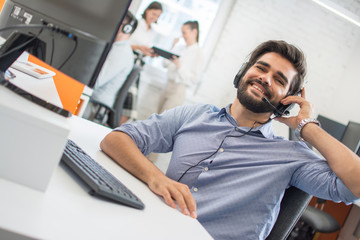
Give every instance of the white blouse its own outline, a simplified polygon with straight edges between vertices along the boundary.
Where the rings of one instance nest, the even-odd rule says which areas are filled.
[[[152,47],[156,34],[156,33],[152,28],[148,29],[146,22],[146,21],[142,18],[138,20],[138,24],[136,29],[129,39],[131,45],[144,45],[148,47]]]
[[[200,76],[203,69],[205,60],[204,55],[201,49],[197,43],[190,46],[176,46],[170,51],[179,55],[180,65],[179,69],[176,68],[176,65],[169,60],[164,60],[164,66],[168,68],[168,77],[169,81],[172,81],[176,83],[182,83],[189,87],[197,84],[200,79]]]

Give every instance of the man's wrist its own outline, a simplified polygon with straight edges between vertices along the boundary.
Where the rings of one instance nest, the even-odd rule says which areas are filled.
[[[301,141],[306,141],[302,138],[301,133],[302,129],[309,123],[314,123],[320,126],[320,122],[317,120],[313,118],[308,118],[301,120],[299,124],[295,130],[295,136]]]

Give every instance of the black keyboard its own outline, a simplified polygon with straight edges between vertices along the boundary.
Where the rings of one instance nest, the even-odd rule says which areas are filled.
[[[110,199],[119,203],[139,209],[143,209],[144,205],[140,199],[134,194],[124,185],[110,173],[94,160],[86,153],[75,143],[71,140],[68,140],[61,160],[77,175],[91,188],[90,194],[97,195]]]

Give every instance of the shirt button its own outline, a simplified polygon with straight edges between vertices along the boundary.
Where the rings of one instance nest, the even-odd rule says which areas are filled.
[[[204,171],[208,171],[209,169],[210,168],[206,167],[205,166]]]
[[[195,187],[193,190],[195,192],[199,191],[197,190],[199,189]]]
[[[225,149],[221,148],[220,147],[219,152],[224,152],[224,150]]]
[[[234,129],[237,131],[239,131],[239,128],[237,127]]]

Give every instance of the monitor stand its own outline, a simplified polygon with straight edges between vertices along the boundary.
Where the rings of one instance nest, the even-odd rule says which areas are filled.
[[[11,83],[11,82],[6,80],[6,75],[5,73],[12,64],[25,50],[34,46],[43,46],[42,41],[36,37],[24,33],[14,32],[7,39],[0,48],[0,85],[2,85],[19,95],[49,110],[61,115],[65,117],[70,117],[71,113],[68,111],[43,100]],[[40,48],[38,52],[42,53],[45,51]]]

